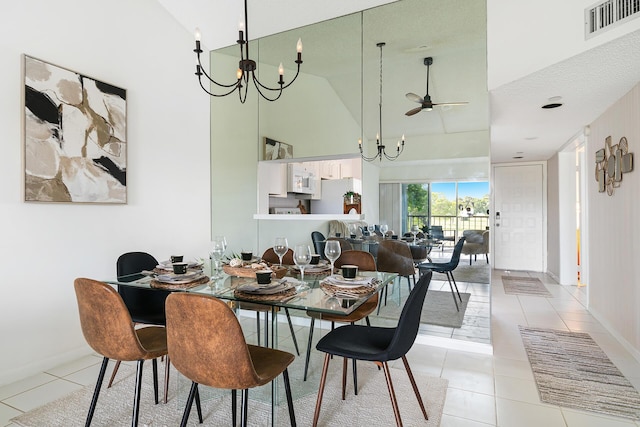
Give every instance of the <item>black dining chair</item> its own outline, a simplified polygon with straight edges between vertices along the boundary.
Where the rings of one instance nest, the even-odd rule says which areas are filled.
[[[311,234],[311,238],[314,246],[315,253],[319,255],[322,259],[326,259],[326,257],[324,253],[324,248],[326,243],[325,241],[325,237],[321,232],[317,231],[313,231]]]
[[[432,271],[445,274],[447,277],[455,304],[458,311],[460,310],[458,300],[462,301],[458,288],[453,275],[453,272],[458,266],[462,249],[465,241],[465,237],[461,237],[454,247],[451,259],[447,262],[441,263],[422,263],[418,265],[419,275],[423,274],[427,271]],[[456,294],[457,292],[458,299],[456,299]],[[455,286],[455,292],[453,291]]]
[[[388,362],[402,358],[404,366],[425,419],[428,417],[424,404],[407,360],[406,355],[413,345],[418,332],[423,304],[433,274],[429,271],[422,276],[414,287],[407,299],[395,328],[375,327],[359,325],[347,325],[335,329],[321,338],[316,347],[320,351],[326,353],[317,399],[312,426],[317,427],[329,364],[332,355],[344,358],[343,365],[342,399],[345,399],[345,372],[348,358],[373,362],[383,368],[397,426],[403,426],[390,374]]]
[[[127,308],[134,323],[140,325],[166,326],[165,301],[170,291],[127,286],[118,286],[118,292]],[[145,252],[128,252],[119,256],[116,262],[118,281],[133,281],[141,277],[138,273],[144,270],[151,271],[159,264],[156,258]],[[164,403],[168,402],[168,387],[170,366],[168,355],[165,362]],[[107,387],[111,387],[120,366],[120,361],[116,361],[114,368]]]

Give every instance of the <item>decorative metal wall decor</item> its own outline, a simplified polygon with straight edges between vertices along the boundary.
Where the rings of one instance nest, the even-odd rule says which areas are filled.
[[[595,160],[596,164],[595,173],[595,177],[598,184],[598,192],[607,192],[608,196],[612,196],[614,192],[614,188],[619,187],[622,180],[623,174],[633,170],[633,153],[629,153],[627,137],[622,137],[616,146],[611,144],[611,135],[605,139],[605,148],[598,150],[595,154]]]
[[[126,90],[91,78],[76,72],[24,55],[24,134],[25,201],[97,203],[122,204],[127,202],[126,171],[127,164],[126,111]]]

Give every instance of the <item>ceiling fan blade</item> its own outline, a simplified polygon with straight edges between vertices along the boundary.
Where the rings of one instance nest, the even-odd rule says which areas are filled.
[[[416,114],[422,110],[422,107],[417,107],[405,113],[406,116],[411,116]]]
[[[414,102],[420,103],[421,105],[424,101],[425,100],[421,97],[413,93],[407,93],[406,96],[406,98]]]
[[[445,103],[434,103],[431,105],[436,106],[455,106],[466,105],[470,102],[447,102]]]

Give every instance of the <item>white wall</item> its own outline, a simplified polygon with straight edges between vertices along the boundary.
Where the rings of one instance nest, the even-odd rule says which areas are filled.
[[[80,330],[72,280],[80,276],[102,279],[115,277],[115,262],[120,253],[132,250],[145,250],[162,259],[174,252],[182,252],[189,257],[206,253],[210,229],[209,186],[209,128],[208,99],[197,86],[193,74],[192,37],[154,0],[95,2],[64,0],[50,2],[23,0],[3,3],[0,19],[0,85],[3,101],[0,105],[0,138],[3,148],[0,164],[1,245],[0,256],[5,266],[0,284],[0,336],[3,342],[0,357],[0,385],[37,372],[89,351]],[[24,53],[127,89],[128,119],[128,205],[24,204],[22,186],[21,96],[23,89],[20,56]]]
[[[528,2],[508,0],[487,0],[488,82],[488,89],[491,90],[612,40],[640,28],[640,19],[636,18],[616,28],[610,29],[595,37],[585,40],[584,35],[584,9],[594,4],[596,0],[541,0]]]
[[[593,174],[587,174],[587,211],[589,240],[588,257],[590,261],[585,267],[588,271],[589,307],[592,313],[630,349],[635,353],[636,358],[640,361],[640,263],[638,263],[638,243],[640,239],[640,226],[638,222],[640,215],[640,173],[637,168],[633,171],[624,175],[620,187],[616,188],[613,196],[598,192],[598,187]],[[640,114],[640,84],[627,94],[590,125],[591,132],[586,145],[587,164],[594,159],[595,152],[604,147],[605,137],[611,136],[613,144],[617,144],[621,137],[626,137],[629,143],[629,148],[636,158],[640,155],[640,126],[637,119]]]

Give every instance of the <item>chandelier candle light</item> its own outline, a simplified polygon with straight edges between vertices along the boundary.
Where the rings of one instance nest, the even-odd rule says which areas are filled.
[[[270,87],[260,82],[255,75],[255,70],[258,68],[256,62],[249,57],[249,46],[247,0],[244,0],[244,23],[240,21],[239,28],[239,39],[236,41],[240,48],[240,59],[235,82],[228,84],[219,83],[212,78],[204,69],[201,62],[201,53],[203,52],[200,45],[201,37],[200,29],[196,28],[195,33],[196,48],[194,50],[197,56],[196,75],[203,90],[210,95],[216,97],[223,97],[238,91],[240,102],[244,104],[247,96],[249,79],[251,79],[259,94],[267,101],[274,101],[279,99],[284,89],[290,86],[297,78],[299,74],[302,62],[302,44],[301,39],[298,40],[296,48],[297,52],[297,58],[294,62],[298,65],[295,77],[287,84],[285,84],[284,77],[284,68],[281,62],[278,68],[279,79],[277,83],[279,87]],[[203,75],[213,84],[221,88],[222,93],[214,93],[203,86],[202,77]],[[269,94],[273,94],[270,98]]]
[[[383,157],[391,161],[397,159],[404,149],[405,138],[403,134],[401,141],[397,141],[396,154],[392,155],[386,153],[384,144],[382,138],[382,115],[383,71],[382,48],[387,43],[381,42],[376,44],[380,49],[380,82],[379,105],[379,131],[376,136],[376,142],[377,152],[375,156],[370,157],[364,156],[362,145],[362,139],[358,140],[360,154],[363,159],[369,162],[371,162],[378,158],[382,162]]]

